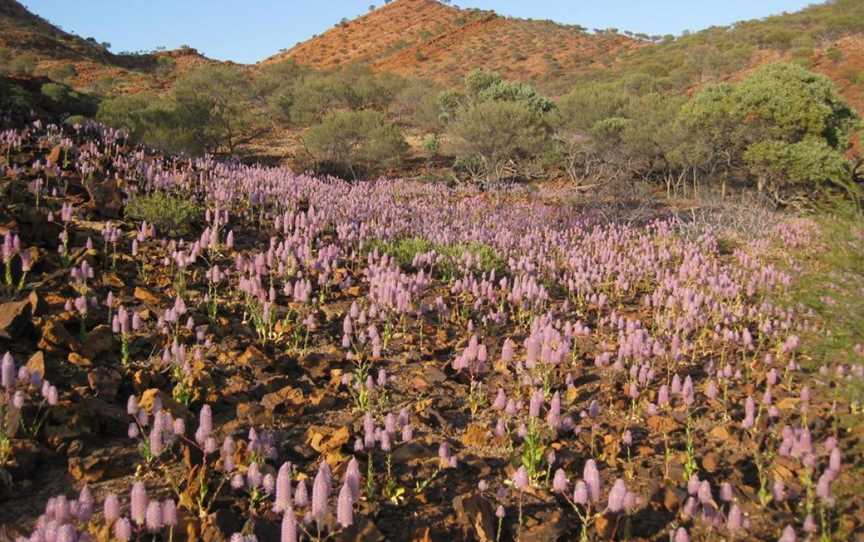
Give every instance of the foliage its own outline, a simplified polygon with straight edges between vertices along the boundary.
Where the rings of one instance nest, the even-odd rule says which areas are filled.
[[[757,178],[757,187],[760,191],[767,190],[778,196],[781,188],[789,185],[822,184],[826,182],[851,190],[851,169],[843,156],[850,145],[850,136],[858,121],[856,113],[839,96],[830,80],[793,64],[773,64],[761,68],[739,84],[711,87],[700,92],[682,109],[681,120],[690,130],[694,142],[700,145],[706,161],[711,162],[720,159],[729,166],[744,162],[750,174]]]
[[[539,153],[548,139],[548,129],[542,118],[526,104],[518,102],[502,101],[484,101],[467,107],[460,111],[458,117],[448,128],[448,148],[466,167],[473,177],[494,181],[498,181],[506,177],[508,165],[513,161],[517,161],[531,157]]]
[[[464,254],[469,254],[477,261],[478,270],[483,273],[494,271],[500,275],[505,268],[505,263],[493,246],[477,242],[467,242],[448,244],[436,243],[420,237],[408,237],[389,241],[375,240],[367,243],[366,247],[369,252],[376,250],[381,253],[391,255],[403,269],[410,269],[414,267],[415,258],[419,255],[434,251],[441,259],[436,263],[434,271],[446,278],[452,278],[456,275],[460,267],[460,260]]]
[[[330,114],[320,123],[310,128],[304,136],[304,142],[319,171],[328,171],[332,173],[347,173],[355,179],[372,173],[382,166],[395,165],[399,163],[407,150],[407,144],[398,127],[387,121],[383,114],[375,111],[338,111]]]
[[[193,70],[176,82],[172,90],[174,105],[174,112],[178,118],[180,125],[190,130],[196,143],[202,148],[213,150],[223,146],[233,154],[242,134],[252,128],[253,120],[249,106],[252,98],[251,84],[238,67],[226,65],[206,65]]]
[[[202,213],[201,207],[193,200],[186,197],[177,196],[164,192],[159,191],[150,193],[134,195],[126,202],[125,217],[138,221],[145,221],[155,226],[159,231],[175,235],[182,235],[190,232],[193,222],[201,217]]]

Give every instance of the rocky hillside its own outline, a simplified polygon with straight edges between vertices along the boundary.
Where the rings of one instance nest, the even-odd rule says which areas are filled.
[[[93,91],[98,94],[123,93],[168,88],[174,79],[198,65],[213,62],[191,48],[142,54],[114,54],[95,38],[84,38],[65,31],[29,11],[15,0],[0,0],[0,62],[15,64],[14,70],[26,75],[34,74],[65,83],[77,89]]]
[[[567,26],[548,21],[507,18],[490,11],[468,10],[448,6],[434,0],[397,0],[356,19],[342,22],[324,33],[265,60],[265,64],[292,58],[300,64],[321,68],[330,68],[358,62],[370,65],[377,70],[428,78],[447,84],[459,81],[470,70],[481,67],[498,71],[507,78],[530,81],[545,79],[565,72],[575,73],[610,65],[623,53],[644,46],[646,42],[611,33],[593,34],[578,26]]]

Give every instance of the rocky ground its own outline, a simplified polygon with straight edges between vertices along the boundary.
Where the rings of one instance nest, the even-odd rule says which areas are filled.
[[[787,216],[750,238],[728,238],[718,228],[693,228],[662,208],[637,222],[608,221],[608,214],[578,206],[558,192],[538,195],[518,188],[489,192],[399,181],[358,184],[295,175],[289,171],[159,155],[128,144],[120,133],[96,126],[64,128],[39,123],[0,133],[0,234],[4,239],[0,318],[3,389],[0,395],[0,540],[139,540],[458,540],[855,540],[862,528],[861,407],[847,390],[863,377],[859,345],[857,363],[817,361],[800,337],[828,332],[828,323],[788,300],[809,253],[821,250],[821,230],[811,221]]]

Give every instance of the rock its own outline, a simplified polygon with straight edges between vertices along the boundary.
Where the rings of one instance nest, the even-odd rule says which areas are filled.
[[[159,297],[158,297],[150,291],[140,287],[135,287],[133,294],[133,298],[145,304],[153,306],[159,305],[160,301]]]
[[[242,402],[237,404],[236,411],[237,421],[243,423],[250,425],[261,425],[263,421],[269,418],[264,407],[257,403],[251,402]]]
[[[679,425],[672,417],[662,416],[654,415],[656,416],[650,416],[647,420],[647,424],[651,431],[655,433],[660,433],[662,434],[669,433],[678,429]]]
[[[76,352],[81,352],[81,343],[59,322],[55,320],[48,320],[42,328],[42,336],[37,346],[41,350],[55,353],[70,350]]]
[[[111,272],[107,272],[102,275],[102,282],[104,286],[108,286],[116,288],[123,288],[125,285],[124,281],[115,273]]]
[[[682,491],[676,487],[666,486],[663,492],[663,504],[666,509],[671,512],[677,512],[682,505],[687,496],[686,492]]]
[[[44,353],[41,351],[37,351],[30,357],[26,364],[27,369],[31,374],[38,373],[40,378],[44,380],[46,372],[46,366]]]
[[[115,478],[123,475],[125,466],[116,460],[116,450],[108,448],[92,450],[83,456],[78,456],[70,457],[68,461],[68,473],[79,482],[88,483],[93,483],[108,479]]]
[[[108,434],[124,433],[128,427],[130,422],[130,417],[127,413],[125,408],[113,403],[109,403],[97,397],[88,396],[82,399],[82,403],[87,410],[89,414],[98,424],[101,431]]]
[[[496,538],[496,524],[493,507],[486,499],[479,494],[461,495],[453,499],[452,505],[456,515],[456,519],[462,528],[464,539],[476,539],[482,542],[494,542]]]
[[[716,453],[712,452],[707,452],[702,458],[702,465],[705,470],[709,473],[713,473],[717,471],[719,467],[719,459]]]
[[[10,302],[0,304],[0,337],[8,339],[14,338],[17,340],[23,336],[32,336],[34,329],[32,322],[32,316],[31,303],[29,299]]]
[[[414,460],[422,460],[437,457],[437,445],[416,439],[408,442],[399,444],[393,448],[392,459],[395,463],[402,464]]]
[[[308,428],[306,432],[306,442],[316,451],[322,454],[330,454],[337,451],[349,441],[350,433],[348,426],[343,426],[337,429],[324,426],[317,426],[313,425]]]
[[[271,365],[271,361],[269,357],[255,346],[251,345],[236,359],[236,363],[241,366],[249,367],[256,370],[260,370],[268,367]]]
[[[220,509],[206,518],[205,524],[202,527],[201,536],[203,540],[210,542],[227,542],[232,534],[241,530],[243,526],[243,522],[234,511],[227,509]]]
[[[143,392],[139,400],[139,406],[152,414],[152,410],[154,399],[158,396],[161,401],[163,409],[169,412],[172,416],[185,418],[187,420],[191,418],[191,414],[185,406],[179,403],[166,393],[156,388],[152,388]]]
[[[471,423],[466,429],[461,438],[461,442],[468,447],[482,448],[488,446],[490,440],[492,436],[490,429],[479,423]]]
[[[521,541],[529,542],[554,542],[560,540],[567,529],[567,525],[562,510],[556,507],[550,510],[543,510],[536,516],[537,524],[530,527],[522,533]]]
[[[112,402],[117,397],[123,376],[118,371],[112,368],[96,368],[95,370],[88,372],[87,378],[90,389],[101,397]]]
[[[385,537],[373,522],[364,516],[354,516],[354,524],[341,531],[335,536],[334,540],[338,542],[383,542]]]
[[[92,360],[79,354],[75,352],[70,352],[68,356],[67,361],[73,365],[80,367],[92,367]]]
[[[727,441],[730,439],[730,435],[727,429],[724,425],[718,425],[709,431],[709,436],[713,439],[721,441]]]
[[[4,467],[12,477],[13,480],[23,480],[31,477],[41,461],[44,451],[40,448],[38,444],[30,440],[22,439],[16,439],[11,442],[11,454],[10,461]]]
[[[110,352],[116,348],[117,344],[115,337],[110,327],[106,325],[99,325],[87,333],[81,351],[82,355],[93,360],[103,353]]]
[[[45,314],[48,308],[47,302],[34,290],[29,294],[28,298],[29,304],[30,302],[31,314],[33,316],[41,316]]]
[[[602,514],[597,516],[595,520],[594,529],[600,539],[610,539],[615,531],[616,523],[616,518],[610,514]]]
[[[120,218],[123,210],[123,194],[115,179],[108,179],[101,182],[91,181],[84,182],[85,188],[90,198],[88,203],[88,207],[94,210],[101,216],[105,218]]]
[[[271,413],[284,413],[289,412],[293,414],[298,414],[303,411],[304,399],[303,394],[300,389],[289,386],[285,386],[279,390],[271,393],[265,394],[261,401],[261,405]]]

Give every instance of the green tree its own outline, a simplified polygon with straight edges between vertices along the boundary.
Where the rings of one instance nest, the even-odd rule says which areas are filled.
[[[253,117],[251,109],[253,94],[249,80],[239,67],[228,65],[214,65],[201,66],[176,81],[172,91],[175,110],[179,123],[191,132],[197,146],[209,150],[216,150],[220,147],[224,147],[233,154],[242,136],[253,127]]]
[[[767,191],[780,200],[782,190],[795,187],[820,186],[827,182],[848,190],[851,185],[851,168],[837,166],[845,160],[844,155],[850,146],[850,137],[858,122],[858,115],[839,95],[830,80],[793,63],[763,66],[737,85],[708,88],[700,92],[682,110],[682,119],[691,129],[694,140],[703,143],[708,162],[720,160],[731,168],[741,164],[751,176],[756,177],[756,187],[760,192]],[[821,171],[817,164],[826,167]]]
[[[532,157],[538,154],[548,140],[548,127],[543,118],[534,111],[525,103],[505,101],[484,101],[467,107],[460,111],[456,119],[448,128],[449,150],[474,178],[481,178],[491,181],[499,181],[504,177],[510,163]]]
[[[328,114],[321,123],[310,127],[304,136],[303,141],[319,172],[347,174],[354,179],[377,172],[383,167],[394,166],[399,164],[407,151],[408,146],[398,127],[388,121],[382,112],[364,110],[366,111],[339,111]]]

